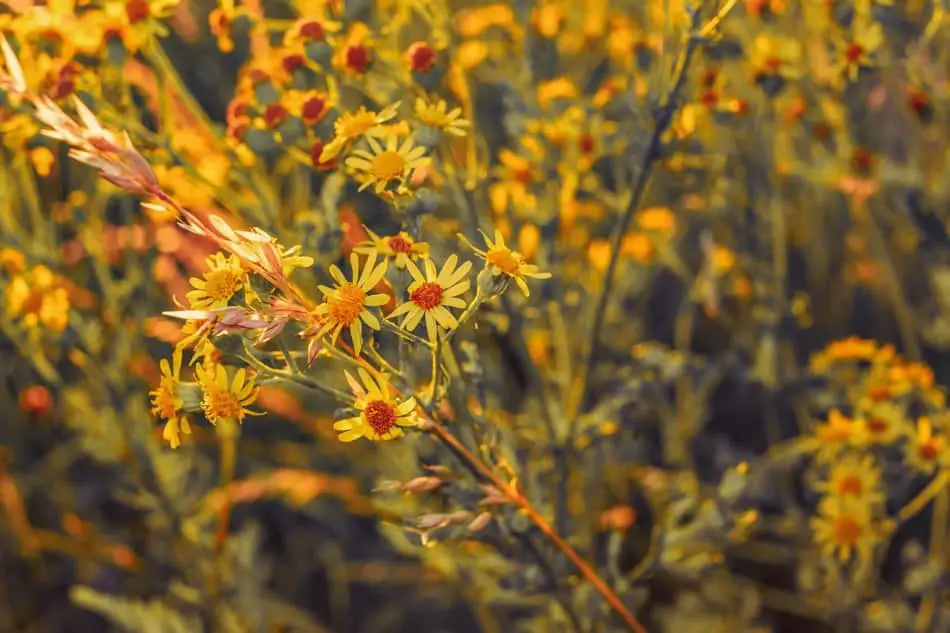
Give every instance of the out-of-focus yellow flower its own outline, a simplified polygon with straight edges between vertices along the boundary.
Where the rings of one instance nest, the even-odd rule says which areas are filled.
[[[854,420],[837,410],[832,410],[828,415],[826,422],[815,429],[815,435],[818,442],[818,458],[822,461],[830,461],[836,458],[846,448],[852,445],[857,437],[858,427]]]
[[[542,109],[548,109],[555,100],[562,99],[573,99],[578,96],[579,91],[575,83],[566,77],[559,77],[548,81],[539,83],[537,87],[537,99],[538,103]]]
[[[895,443],[908,429],[910,424],[906,417],[903,407],[895,403],[889,402],[874,404],[858,421],[858,428],[857,441],[863,445],[889,445]]]
[[[487,57],[489,52],[488,46],[483,40],[469,40],[459,44],[456,56],[463,69],[470,70],[480,65]]]
[[[841,563],[850,563],[855,557],[861,562],[867,562],[880,541],[880,536],[874,525],[871,509],[868,504],[845,497],[830,496],[823,499],[819,506],[818,515],[811,520],[814,541],[821,551],[822,556]]]
[[[475,253],[484,259],[487,268],[495,275],[503,275],[514,281],[525,296],[530,294],[526,278],[545,279],[550,278],[551,274],[547,272],[540,272],[535,265],[527,263],[521,254],[507,247],[501,231],[496,229],[493,242],[486,233],[480,232],[486,244],[486,250],[479,249],[469,242],[464,236],[459,236]]]
[[[464,137],[471,124],[468,120],[461,118],[461,108],[455,108],[448,111],[446,102],[442,98],[432,103],[419,97],[415,104],[415,116],[418,121],[426,126],[455,137]]]
[[[46,266],[38,266],[26,272],[18,274],[11,279],[4,292],[4,303],[7,314],[14,319],[20,319],[29,328],[42,327],[58,335],[67,328],[70,305],[68,293],[61,280]]]
[[[347,372],[346,377],[350,387],[356,398],[354,408],[360,413],[356,416],[338,421],[334,424],[334,429],[341,432],[339,436],[340,441],[349,442],[361,438],[377,441],[389,440],[401,437],[404,433],[401,427],[412,427],[417,425],[418,419],[415,412],[417,405],[415,399],[411,397],[401,399],[394,396],[387,378],[381,374],[374,376],[364,369],[358,368],[359,381]]]
[[[750,55],[750,63],[756,75],[776,75],[788,78],[795,78],[801,75],[802,46],[800,40],[794,38],[775,35],[759,35],[754,39]]]
[[[25,257],[21,252],[11,248],[0,248],[0,267],[8,273],[19,273],[25,269]]]
[[[931,475],[936,469],[948,467],[950,460],[950,454],[947,450],[947,442],[944,434],[935,434],[931,419],[927,417],[922,417],[917,420],[916,431],[910,438],[905,447],[905,457],[907,464],[924,475]]]
[[[40,146],[31,150],[29,156],[37,175],[41,177],[46,177],[50,175],[56,163],[56,157],[50,148],[44,146]]]
[[[656,255],[656,251],[652,241],[649,236],[639,232],[635,232],[627,235],[623,238],[621,245],[621,253],[631,256],[637,263],[646,264],[652,262]]]
[[[827,479],[816,484],[815,489],[826,495],[842,497],[869,504],[878,505],[884,502],[884,494],[881,488],[881,472],[870,455],[845,455],[831,464]]]
[[[861,339],[857,337],[850,337],[845,339],[834,341],[827,346],[823,351],[813,357],[810,363],[813,371],[826,371],[832,364],[843,363],[851,363],[859,361],[868,361],[873,358],[878,349],[877,343],[873,340]]]
[[[471,38],[481,36],[488,28],[497,27],[506,29],[513,33],[520,31],[517,26],[513,9],[508,3],[495,3],[487,5],[469,8],[459,11],[455,17],[455,25],[456,31],[462,38]]]
[[[565,12],[562,5],[555,3],[549,3],[535,9],[533,13],[533,23],[539,34],[546,38],[551,39],[557,36],[565,20]]]
[[[675,234],[677,227],[677,221],[676,216],[672,210],[667,207],[651,207],[642,210],[637,213],[635,217],[635,221],[638,227],[643,231],[656,234],[666,238],[670,238]]]

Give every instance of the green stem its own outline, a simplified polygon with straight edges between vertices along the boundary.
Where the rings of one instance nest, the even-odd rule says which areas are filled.
[[[632,220],[641,203],[661,145],[661,138],[671,124],[678,106],[679,96],[684,87],[688,69],[699,45],[713,33],[723,19],[736,4],[738,0],[728,0],[708,23],[699,29],[700,11],[696,11],[693,18],[695,32],[688,37],[685,48],[679,57],[673,71],[672,87],[667,94],[657,116],[653,132],[639,161],[639,169],[634,187],[626,208],[611,237],[609,262],[598,298],[587,338],[587,345],[576,397],[569,410],[572,418],[586,402],[600,334],[603,327],[611,292],[619,261],[620,246]]]

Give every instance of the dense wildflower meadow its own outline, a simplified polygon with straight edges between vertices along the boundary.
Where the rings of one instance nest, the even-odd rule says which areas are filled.
[[[950,4],[943,0],[150,0],[0,0],[0,633],[120,632],[159,633],[767,633],[950,632],[950,142]]]

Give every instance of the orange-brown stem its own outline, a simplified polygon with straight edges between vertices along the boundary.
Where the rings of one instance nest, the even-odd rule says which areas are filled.
[[[431,426],[431,432],[453,449],[467,461],[470,467],[487,480],[514,504],[520,507],[525,514],[575,566],[608,603],[613,610],[621,617],[630,629],[636,633],[648,633],[644,627],[589,563],[565,540],[557,532],[518,489],[501,478],[482,460],[461,443],[445,426],[432,420],[426,420]]]

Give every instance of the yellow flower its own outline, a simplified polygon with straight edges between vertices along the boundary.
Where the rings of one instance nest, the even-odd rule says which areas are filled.
[[[496,229],[494,242],[484,232],[480,231],[487,245],[487,250],[478,249],[462,235],[458,236],[481,257],[485,260],[486,266],[494,275],[504,275],[513,280],[526,297],[530,294],[526,278],[545,279],[550,278],[552,274],[545,272],[540,272],[535,265],[526,263],[524,257],[519,253],[510,249],[506,245],[501,231]]]
[[[854,19],[853,30],[853,36],[851,41],[835,39],[841,59],[840,65],[842,74],[852,81],[856,80],[861,69],[873,66],[872,56],[884,41],[884,34],[881,25],[869,17],[869,16]]]
[[[162,375],[159,386],[155,389],[149,392],[152,403],[151,413],[166,421],[163,431],[163,437],[173,449],[181,445],[181,433],[190,434],[191,430],[188,419],[182,410],[184,402],[180,392],[180,372],[182,360],[182,351],[177,347],[173,354],[171,365],[166,358],[161,360],[160,367]]]
[[[264,415],[252,412],[245,408],[256,400],[259,388],[255,386],[253,376],[249,376],[245,368],[236,369],[229,378],[229,370],[216,362],[207,362],[196,366],[196,376],[203,392],[201,407],[209,422],[214,425],[222,421],[241,423],[246,415]]]
[[[409,427],[416,426],[417,420],[415,413],[416,401],[411,397],[401,400],[393,396],[388,380],[385,375],[379,374],[375,377],[363,368],[358,368],[359,382],[347,372],[346,377],[351,389],[356,397],[354,408],[360,413],[356,416],[335,422],[334,429],[340,431],[339,440],[345,442],[353,441],[362,437],[375,441],[396,439],[404,434],[400,427]]]
[[[793,79],[801,74],[800,63],[802,56],[802,46],[800,41],[790,37],[766,35],[759,35],[754,39],[750,57],[752,66],[756,74],[777,75]]]
[[[832,364],[841,363],[846,363],[872,360],[878,351],[877,343],[873,340],[861,339],[857,337],[850,337],[845,339],[834,341],[827,346],[822,352],[814,356],[810,363],[813,371],[826,371]]]
[[[395,235],[382,237],[367,228],[367,232],[370,239],[360,243],[354,248],[354,252],[367,255],[374,253],[384,256],[388,262],[391,259],[397,269],[404,269],[411,258],[428,258],[429,246],[426,242],[415,242],[410,235],[403,231]]]
[[[881,471],[875,464],[874,459],[868,455],[845,455],[831,464],[828,479],[815,485],[815,489],[829,496],[844,497],[865,503],[875,505],[883,503],[884,495],[881,489]]]
[[[60,279],[46,266],[37,266],[31,270],[13,277],[4,290],[4,300],[6,312],[11,318],[21,319],[28,328],[43,327],[57,334],[63,332],[68,324],[68,317],[70,306],[68,294]]]
[[[857,433],[857,425],[854,421],[837,410],[832,410],[829,414],[826,423],[817,427],[815,433],[819,445],[818,458],[823,461],[836,458],[843,449],[853,443]]]
[[[903,407],[897,404],[889,402],[874,404],[857,422],[858,426],[857,440],[859,444],[868,445],[872,444],[883,445],[892,444],[902,436],[909,425]]]
[[[548,109],[555,100],[564,99],[573,99],[577,97],[579,93],[577,86],[571,80],[566,77],[559,77],[548,81],[540,83],[537,87],[537,99],[538,103],[542,109]]]
[[[651,207],[637,212],[635,220],[637,225],[642,231],[656,233],[668,238],[675,233],[677,225],[677,219],[673,211],[667,207]]]
[[[472,266],[471,262],[465,262],[457,267],[458,256],[451,254],[438,274],[431,259],[424,262],[425,276],[412,261],[407,262],[407,268],[414,280],[409,287],[409,300],[399,306],[390,314],[390,318],[406,315],[401,327],[409,331],[414,330],[424,318],[429,339],[435,341],[439,334],[440,328],[450,330],[458,326],[458,320],[449,312],[448,308],[464,309],[467,303],[458,296],[469,290],[470,282],[466,277]]]
[[[434,103],[430,103],[420,97],[415,104],[415,115],[418,121],[424,125],[438,130],[451,136],[464,137],[467,133],[467,129],[472,124],[468,120],[461,118],[461,108],[457,108],[447,111],[447,104],[445,100],[441,99]]]
[[[349,143],[363,136],[369,137],[380,136],[383,132],[382,125],[396,116],[400,103],[396,102],[378,113],[370,111],[361,106],[356,112],[343,112],[334,124],[334,139],[324,147],[319,158],[320,163],[325,163],[334,159]]]
[[[814,542],[820,549],[822,555],[836,560],[842,563],[848,563],[855,557],[863,562],[867,562],[880,540],[878,532],[873,525],[870,505],[844,497],[826,497],[819,504],[818,515],[810,519]]]
[[[934,434],[931,420],[925,416],[917,419],[916,432],[910,439],[905,447],[905,455],[907,463],[926,476],[932,474],[936,468],[946,466],[948,458],[947,444],[944,436]]]
[[[244,286],[246,274],[238,258],[218,252],[207,259],[208,271],[203,274],[202,278],[191,278],[190,283],[194,288],[185,295],[193,309],[209,309],[225,307],[237,291]]]
[[[387,268],[385,260],[377,266],[375,253],[370,254],[361,271],[357,254],[351,253],[350,260],[352,271],[352,280],[347,280],[340,269],[334,265],[329,268],[330,275],[337,283],[337,287],[318,286],[326,300],[317,309],[317,314],[323,319],[321,328],[317,334],[318,339],[330,333],[334,345],[340,333],[344,328],[348,328],[357,355],[362,347],[362,322],[374,330],[380,330],[379,320],[368,308],[382,306],[390,300],[387,294],[370,294],[383,278]]]
[[[384,148],[372,137],[366,137],[371,150],[357,149],[346,161],[346,165],[362,174],[363,180],[360,191],[374,184],[375,193],[380,193],[392,182],[404,183],[412,174],[414,170],[429,164],[430,159],[424,156],[425,147],[413,147],[413,138],[407,138],[400,146],[397,137],[393,134],[389,134]]]

